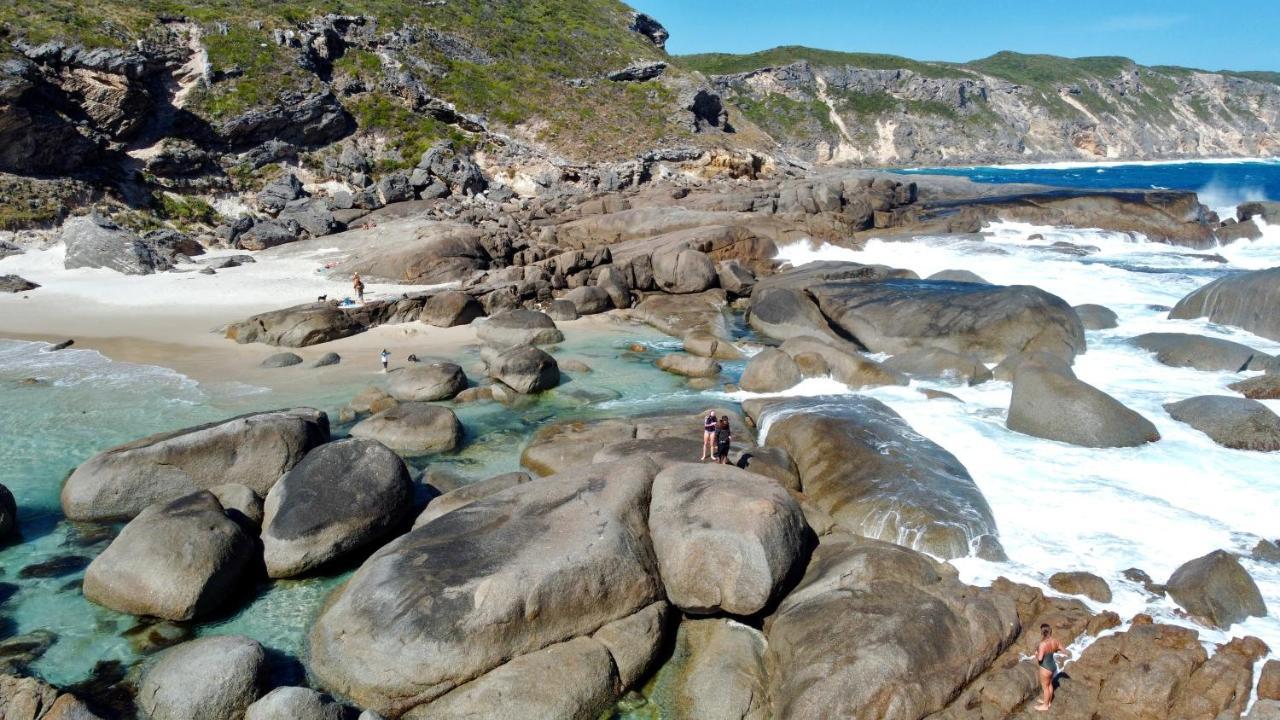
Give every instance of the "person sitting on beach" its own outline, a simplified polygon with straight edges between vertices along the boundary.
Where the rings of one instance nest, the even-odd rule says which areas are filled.
[[[410,363],[419,363],[419,358],[414,354],[409,354],[406,360]]]
[[[702,455],[699,461],[706,461],[710,455],[714,458],[714,440],[717,423],[717,416],[715,410],[709,410],[704,419],[704,429],[702,447]]]
[[[353,275],[353,288],[356,294],[358,300],[362,305],[364,302],[364,294],[365,286],[358,272]]]
[[[720,464],[727,464],[730,445],[732,440],[728,416],[721,416],[718,421],[714,434],[715,442],[715,459]]]
[[[388,369],[390,354],[388,350],[384,348],[381,352],[380,356],[382,367],[383,372],[386,373]]]
[[[1035,658],[1038,664],[1038,673],[1043,695],[1041,702],[1035,705],[1035,710],[1042,712],[1048,711],[1051,707],[1054,696],[1054,679],[1058,672],[1055,654],[1068,652],[1057,639],[1052,636],[1052,628],[1047,623],[1040,626],[1042,638],[1037,647]]]

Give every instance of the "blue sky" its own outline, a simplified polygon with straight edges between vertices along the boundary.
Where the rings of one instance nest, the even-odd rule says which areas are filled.
[[[1229,3],[1198,1],[999,0],[917,0],[907,3],[884,0],[867,1],[771,0],[629,0],[630,5],[657,18],[672,34],[666,46],[671,53],[716,52],[750,52],[780,45],[806,45],[825,49],[896,54],[924,60],[968,61],[1003,50],[1071,56],[1124,55],[1144,64],[1174,64],[1208,69],[1261,70],[1280,71],[1280,0],[1233,0]]]

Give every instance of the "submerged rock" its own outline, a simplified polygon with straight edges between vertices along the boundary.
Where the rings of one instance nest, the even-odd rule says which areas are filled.
[[[1216,443],[1228,448],[1266,452],[1280,450],[1280,417],[1264,404],[1256,400],[1226,396],[1199,396],[1163,405],[1174,419],[1185,423],[1206,434]]]
[[[1263,375],[1232,383],[1228,387],[1233,390],[1239,392],[1247,398],[1258,400],[1269,400],[1280,399],[1280,373]]]
[[[401,458],[378,442],[352,438],[327,444],[313,450],[273,486],[266,498],[262,537],[264,557],[268,574],[274,578],[297,576],[379,540],[408,518],[413,508],[413,489],[408,470]]]
[[[805,557],[813,536],[798,505],[784,488],[771,479],[730,466],[681,463],[665,468],[654,480],[649,518],[655,553],[669,600],[685,612],[697,614],[728,613],[747,617],[761,611],[781,592],[785,580]]]
[[[653,469],[645,464],[597,465],[515,486],[434,519],[376,552],[331,599],[315,622],[310,637],[310,670],[327,687],[378,713],[396,716],[430,702],[417,717],[433,717],[436,698],[442,697],[441,718],[465,708],[484,716],[495,702],[511,703],[504,689],[520,682],[522,702],[529,701],[547,717],[595,717],[602,699],[612,703],[616,680],[609,651],[588,636],[607,623],[635,614],[661,599],[662,592],[645,524]]]
[[[81,464],[66,478],[61,495],[63,512],[70,520],[97,520],[130,518],[152,503],[176,499],[194,491],[232,482],[245,485],[263,496],[283,473],[295,465],[310,449],[330,440],[327,414],[307,407],[288,410],[244,415],[220,422],[154,435],[104,451]]]
[[[1161,436],[1151,422],[1102,391],[1075,378],[1051,369],[1023,364],[1014,375],[1012,396],[1006,424],[1010,430],[1042,438],[1095,448],[1132,447],[1159,440]]]
[[[243,717],[245,712],[260,697],[265,679],[266,657],[262,645],[246,637],[232,635],[203,638],[180,644],[161,653],[156,662],[142,677],[138,701],[149,720],[226,720]]]
[[[172,501],[149,506],[126,525],[115,540],[89,566],[85,573],[83,592],[88,600],[123,613],[183,621],[207,615],[224,603],[240,581],[250,561],[254,543],[236,522],[227,517],[217,500],[209,491],[200,491]]]
[[[1190,319],[1206,316],[1211,322],[1239,327],[1266,338],[1280,341],[1280,314],[1273,311],[1280,303],[1280,266],[1270,269],[1239,273],[1220,278],[1191,293],[1178,302],[1168,315],[1172,319]]]
[[[796,464],[803,492],[811,502],[847,531],[896,543],[946,558],[970,556],[983,536],[991,536],[992,554],[1001,557],[994,518],[989,505],[965,468],[951,453],[915,432],[899,415],[879,401],[861,396],[832,398],[801,398],[750,400],[743,405],[759,427],[769,427],[766,445],[784,448]]]
[[[1261,617],[1267,615],[1267,609],[1257,585],[1233,555],[1222,550],[1217,550],[1183,564],[1175,571],[1166,584],[1168,595],[1189,613],[1204,620],[1213,626],[1224,629],[1249,617]]]
[[[6,486],[0,483],[0,543],[4,543],[12,536],[17,528],[17,521],[18,511],[15,498]]]
[[[350,431],[352,437],[375,440],[400,454],[415,455],[454,451],[462,444],[463,429],[455,414],[449,408],[422,402],[406,402],[380,412],[356,424]]]

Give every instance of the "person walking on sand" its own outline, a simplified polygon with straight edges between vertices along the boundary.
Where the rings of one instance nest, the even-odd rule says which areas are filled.
[[[384,373],[388,372],[388,368],[390,356],[390,354],[388,350],[384,348],[380,353],[380,357],[382,366],[382,370]]]
[[[364,294],[365,286],[358,272],[353,275],[353,288],[358,300],[362,304],[364,304]]]
[[[1052,634],[1052,629],[1047,623],[1040,626],[1042,637],[1037,647],[1035,656],[1038,666],[1038,672],[1043,694],[1042,701],[1035,706],[1035,710],[1042,712],[1048,711],[1051,707],[1054,696],[1054,679],[1058,671],[1055,654],[1060,653],[1067,654],[1067,650],[1061,644]]]
[[[715,459],[720,464],[728,464],[728,455],[732,439],[729,424],[729,420],[727,416],[721,416],[718,420],[714,435],[716,448]]]
[[[709,456],[714,457],[714,445],[715,433],[717,426],[717,416],[714,409],[709,411],[704,418],[704,429],[702,447],[702,453],[700,461],[705,462]]]

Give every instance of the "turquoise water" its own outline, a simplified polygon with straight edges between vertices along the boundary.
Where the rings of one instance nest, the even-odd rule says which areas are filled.
[[[317,383],[314,390],[293,394],[236,383],[203,385],[165,368],[114,362],[92,350],[45,351],[44,343],[0,339],[0,481],[14,493],[19,506],[22,540],[0,551],[0,637],[50,629],[58,639],[31,669],[56,685],[67,686],[90,678],[101,661],[133,664],[142,656],[125,635],[138,620],[88,603],[79,591],[85,564],[104,548],[119,527],[67,523],[61,516],[59,500],[60,481],[78,464],[100,450],[153,433],[216,420],[246,412],[298,405],[314,406],[329,412],[336,436],[348,430],[337,422],[338,411],[365,383]],[[680,344],[644,326],[622,325],[572,336],[553,351],[558,359],[581,359],[594,369],[592,373],[565,373],[566,383],[529,404],[511,409],[492,402],[454,406],[466,430],[466,445],[459,453],[410,460],[416,470],[442,471],[468,482],[519,468],[519,453],[529,436],[542,424],[559,419],[598,417],[695,407],[703,393],[688,388],[683,379],[657,370],[652,362]],[[246,591],[233,611],[189,628],[195,634],[243,634],[257,639],[283,659],[303,656],[306,630],[328,593],[348,575],[354,564],[345,572],[291,581],[262,582]],[[479,351],[473,346],[455,358],[473,379],[479,377]],[[22,577],[29,566],[46,567],[45,577]],[[742,362],[725,368],[730,381],[740,375]]]

